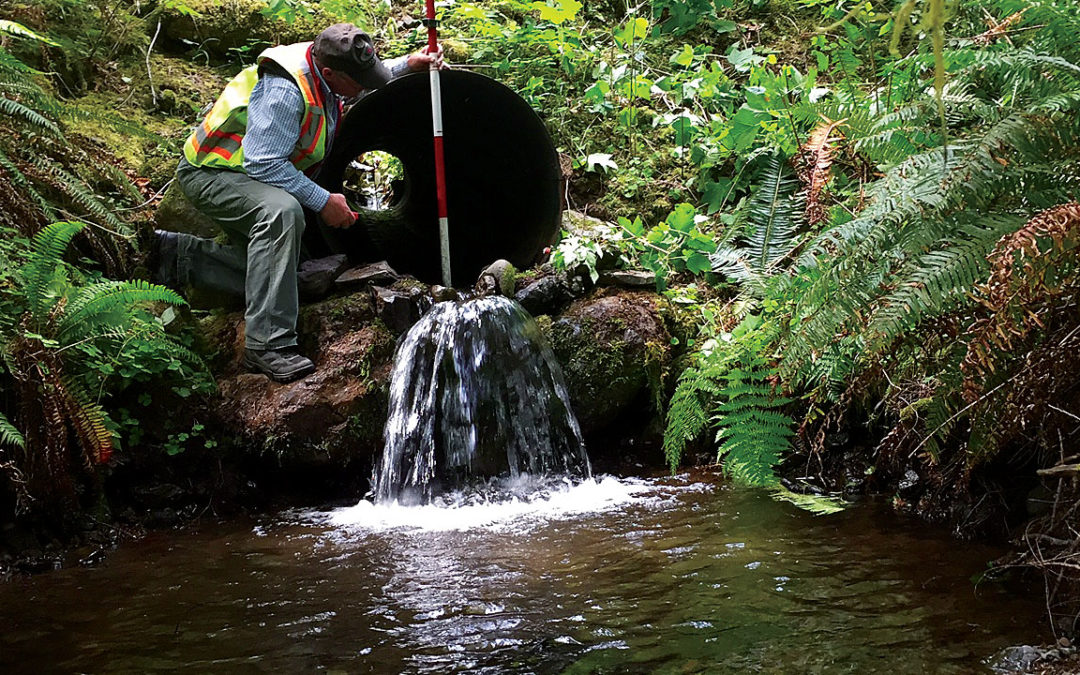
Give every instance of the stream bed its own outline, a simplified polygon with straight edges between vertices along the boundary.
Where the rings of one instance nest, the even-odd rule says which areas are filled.
[[[110,553],[98,567],[65,569],[0,584],[0,672],[126,672],[551,673],[695,673],[700,672],[829,673],[990,672],[987,660],[1003,647],[1038,639],[1042,609],[1037,597],[1020,597],[993,583],[972,581],[1001,550],[952,539],[947,533],[892,514],[883,505],[859,504],[835,515],[815,516],[756,491],[736,489],[703,476],[651,480],[601,478],[576,487],[545,486],[544,496],[486,503],[482,495],[458,496],[454,507],[385,507],[364,502],[353,508],[288,512],[253,520],[201,524],[183,531],[157,532]]]

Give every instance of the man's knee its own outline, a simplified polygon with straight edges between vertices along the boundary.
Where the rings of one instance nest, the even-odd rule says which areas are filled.
[[[265,201],[263,205],[268,221],[281,228],[282,231],[292,232],[297,236],[302,235],[305,225],[305,217],[303,208],[296,199],[284,191],[280,191],[280,195],[276,195],[272,198]]]

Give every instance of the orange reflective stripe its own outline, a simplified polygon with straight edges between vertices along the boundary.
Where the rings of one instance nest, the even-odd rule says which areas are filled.
[[[205,154],[216,154],[222,157],[227,160],[231,160],[234,153],[220,146],[215,146],[208,149]]]
[[[320,120],[310,143],[307,147],[303,147],[298,150],[296,158],[298,160],[314,154],[317,147],[322,136],[325,125],[325,119],[320,115]],[[311,122],[315,115],[309,114],[301,131],[300,139],[304,138],[311,126]]]

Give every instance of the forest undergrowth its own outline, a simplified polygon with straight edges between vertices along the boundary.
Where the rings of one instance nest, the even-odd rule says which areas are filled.
[[[588,232],[566,231],[552,252],[553,266],[586,276],[617,267],[651,271],[658,291],[693,311],[700,325],[686,370],[671,374],[663,455],[673,471],[692,456],[720,463],[733,481],[825,498],[885,490],[897,507],[948,520],[962,533],[1008,533],[1019,545],[1009,564],[1044,571],[1055,628],[1074,621],[1079,580],[1080,370],[1080,194],[1080,0],[912,0],[857,3],[841,0],[657,0],[645,3],[504,0],[439,4],[447,60],[488,74],[517,90],[543,117],[569,170],[565,207],[604,221]],[[145,283],[145,242],[154,206],[171,175],[184,135],[223,82],[270,44],[306,39],[332,21],[351,20],[376,35],[383,53],[398,55],[424,44],[418,6],[333,0],[2,1],[0,5],[0,183],[0,344],[0,462],[13,503],[25,510],[87,508],[113,448],[140,449],[139,419],[158,393],[181,399],[213,388],[187,333],[168,329],[183,299]]]

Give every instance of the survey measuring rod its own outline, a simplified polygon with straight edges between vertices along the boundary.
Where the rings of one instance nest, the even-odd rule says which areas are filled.
[[[437,210],[439,226],[440,252],[442,279],[443,286],[452,287],[450,259],[448,221],[444,151],[442,104],[439,71],[437,24],[434,0],[425,0],[426,10],[426,17],[423,23],[428,29],[428,53],[434,57],[431,62],[429,71],[434,141],[434,156],[436,179]]]

